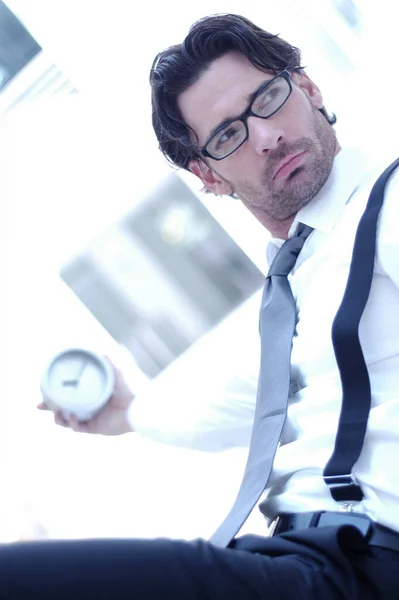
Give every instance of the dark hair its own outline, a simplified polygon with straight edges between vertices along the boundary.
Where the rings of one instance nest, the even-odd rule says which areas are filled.
[[[159,147],[168,160],[178,167],[188,169],[190,160],[200,160],[201,156],[190,138],[190,129],[182,118],[178,105],[178,96],[197,81],[214,60],[231,51],[237,51],[249,59],[254,66],[266,72],[274,74],[284,70],[301,71],[301,53],[299,49],[291,45],[279,37],[263,30],[244,17],[232,14],[221,14],[202,18],[193,25],[183,43],[172,46],[157,55],[151,68],[150,81],[152,92],[152,123],[159,143]],[[324,107],[320,111],[332,126],[336,121],[335,115],[330,117]]]

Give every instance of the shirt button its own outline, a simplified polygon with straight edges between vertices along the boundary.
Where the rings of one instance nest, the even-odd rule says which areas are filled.
[[[291,381],[289,390],[290,396],[294,396],[295,395],[300,391],[300,387],[298,383],[299,382],[292,380],[294,381]]]

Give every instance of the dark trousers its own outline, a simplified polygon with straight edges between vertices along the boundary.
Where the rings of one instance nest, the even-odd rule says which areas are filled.
[[[0,546],[0,599],[32,599],[49,600],[110,599],[237,600],[284,600],[340,600],[399,599],[399,552],[369,546],[353,526],[306,530],[271,538],[245,536],[236,540],[231,548],[219,549],[201,540],[190,542],[163,540],[115,540],[59,541],[20,543]]]

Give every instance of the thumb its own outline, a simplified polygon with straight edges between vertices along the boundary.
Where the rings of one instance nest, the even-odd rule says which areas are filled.
[[[48,410],[46,411],[50,410],[50,409],[45,402],[42,402],[37,405],[37,409],[42,410]]]

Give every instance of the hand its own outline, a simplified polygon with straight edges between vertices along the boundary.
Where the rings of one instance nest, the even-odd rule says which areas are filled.
[[[77,432],[108,435],[118,435],[133,431],[127,420],[127,413],[130,405],[134,398],[134,395],[129,388],[121,372],[111,363],[115,373],[115,385],[113,395],[104,407],[88,421],[82,422],[78,421],[76,417],[71,416],[67,419],[64,418],[60,411],[54,412],[54,420],[56,424],[64,427],[68,427]],[[50,410],[46,403],[46,397],[38,406],[39,410]]]

